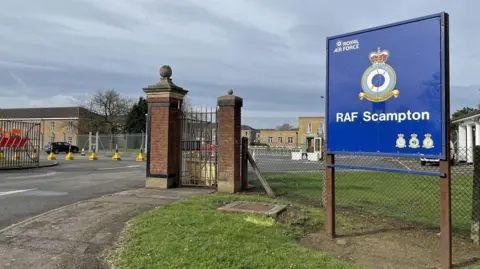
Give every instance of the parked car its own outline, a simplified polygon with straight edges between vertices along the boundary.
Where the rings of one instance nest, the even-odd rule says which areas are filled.
[[[451,164],[454,165],[456,161],[457,156],[456,155],[455,147],[452,141],[450,141],[450,151],[451,157],[450,155],[451,160]],[[421,158],[421,165],[424,166],[427,164],[439,164],[440,159],[433,159],[425,158]]]
[[[68,153],[70,148],[71,148],[72,153],[76,153],[79,152],[79,148],[76,146],[66,142],[53,142],[53,143],[45,145],[44,147],[44,151],[48,154],[52,151],[51,146],[53,146],[53,151],[56,155],[57,154],[61,152]]]

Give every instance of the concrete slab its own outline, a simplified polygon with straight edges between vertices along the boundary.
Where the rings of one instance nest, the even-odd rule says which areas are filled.
[[[219,210],[233,212],[252,213],[261,214],[271,216],[276,216],[286,209],[286,205],[255,202],[241,201],[238,201],[231,203],[217,209]]]

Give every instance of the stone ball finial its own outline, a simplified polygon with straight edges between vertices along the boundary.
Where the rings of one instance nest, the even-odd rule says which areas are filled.
[[[164,65],[160,67],[160,76],[163,78],[170,78],[172,75],[172,70],[170,66],[168,65]]]
[[[228,95],[233,95],[233,90],[231,89],[230,88],[227,92]]]

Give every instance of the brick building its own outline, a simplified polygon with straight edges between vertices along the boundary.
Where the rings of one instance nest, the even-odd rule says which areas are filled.
[[[313,152],[313,148],[316,147],[318,152],[321,145],[315,145],[315,141],[320,141],[314,139],[319,137],[324,138],[325,122],[325,117],[315,116],[317,117],[299,117],[298,122],[299,130],[298,128],[299,138],[299,143],[309,152]]]
[[[272,146],[287,147],[295,146],[296,147],[301,146],[305,148],[305,150],[313,152],[314,147],[318,148],[322,145],[315,145],[315,141],[320,141],[314,138],[324,137],[325,119],[326,118],[318,116],[316,117],[298,117],[298,128],[290,130],[266,129],[260,129],[258,137],[259,142],[268,144]]]
[[[241,137],[247,137],[250,142],[254,142],[258,140],[259,138],[258,133],[259,135],[259,131],[247,125],[242,125],[241,128],[241,133],[242,133]]]
[[[40,146],[42,147],[46,144],[52,142],[67,142],[77,146],[78,140],[78,135],[88,133],[90,129],[92,113],[85,109],[80,107],[51,107],[47,108],[24,108],[0,109],[0,119],[38,121],[40,124],[41,139]]]
[[[287,130],[267,129],[260,129],[260,136],[259,142],[267,144],[273,146],[283,147],[292,146],[298,146],[298,142],[299,134],[298,129]]]

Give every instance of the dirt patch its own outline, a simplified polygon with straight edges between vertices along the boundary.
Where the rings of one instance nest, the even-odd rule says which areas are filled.
[[[311,233],[300,239],[300,244],[309,248],[327,253],[339,259],[376,268],[412,269],[417,268],[440,268],[439,256],[440,240],[439,231],[426,229],[418,226],[382,219],[363,216],[349,216],[355,223],[355,230],[347,223],[338,229],[338,236],[332,239],[321,232]],[[480,260],[480,248],[471,244],[467,239],[453,237],[453,258],[454,268],[466,268]]]

